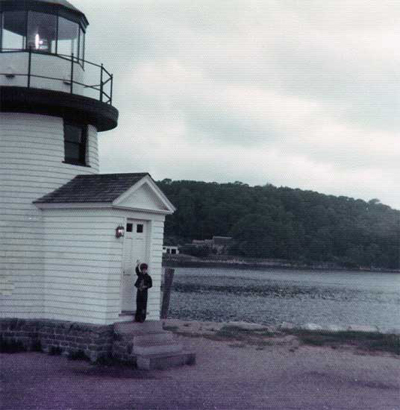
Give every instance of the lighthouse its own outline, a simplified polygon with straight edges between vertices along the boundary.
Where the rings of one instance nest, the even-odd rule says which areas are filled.
[[[146,171],[123,174],[99,174],[98,139],[101,133],[117,127],[118,111],[113,105],[113,76],[101,63],[90,61],[85,41],[89,22],[84,14],[66,0],[0,0],[0,319],[42,320],[99,325],[133,321],[135,306],[135,267],[138,262],[148,263],[154,286],[149,294],[148,317],[149,322],[159,321],[162,247],[165,217],[175,209]]]

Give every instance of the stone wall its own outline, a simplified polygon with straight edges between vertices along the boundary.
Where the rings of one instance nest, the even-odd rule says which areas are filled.
[[[66,356],[87,358],[94,362],[100,359],[112,357],[113,353],[114,333],[114,325],[96,325],[62,321],[46,320],[10,319],[0,319],[0,342],[2,347],[11,346],[17,346],[21,349],[30,351],[34,350],[41,351],[51,354],[62,354]],[[128,347],[125,341],[125,351],[127,352]],[[123,346],[121,342],[119,347],[123,350]]]
[[[132,355],[133,345],[132,337],[128,335],[125,335],[115,332],[114,337],[112,349],[112,357],[117,360],[122,362],[134,364],[136,363],[136,356]]]

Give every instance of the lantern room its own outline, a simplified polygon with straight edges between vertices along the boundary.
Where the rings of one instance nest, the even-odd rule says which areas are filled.
[[[103,65],[86,60],[85,38],[88,21],[84,14],[65,0],[0,0],[0,104],[4,112],[29,112],[78,117],[94,125],[99,132],[117,127],[117,111],[112,107],[113,77]]]
[[[30,49],[46,53],[69,56],[73,55],[78,61],[83,61],[85,53],[85,33],[88,22],[85,16],[70,4],[66,1],[49,2],[47,1],[10,1],[4,0],[0,2],[1,52],[24,50]]]

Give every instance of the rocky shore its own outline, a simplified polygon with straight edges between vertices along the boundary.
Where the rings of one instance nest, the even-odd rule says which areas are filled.
[[[239,343],[240,347],[254,346],[261,350],[267,346],[278,346],[285,347],[290,351],[294,351],[303,346],[325,347],[334,349],[355,351],[367,354],[384,354],[400,358],[400,329],[396,328],[390,329],[379,329],[373,326],[353,326],[341,327],[332,325],[325,327],[310,323],[300,327],[290,323],[283,323],[277,326],[269,326],[241,321],[221,322],[211,322],[189,321],[174,319],[165,319],[163,325],[165,330],[169,330],[181,336],[195,338],[201,337],[212,340]]]
[[[204,268],[219,268],[240,269],[244,270],[249,269],[267,269],[272,268],[289,269],[324,270],[377,272],[394,273],[400,273],[400,269],[387,270],[370,267],[360,267],[358,268],[341,266],[330,262],[309,264],[298,262],[290,262],[285,260],[273,259],[257,259],[238,257],[226,255],[210,255],[206,257],[198,257],[182,254],[173,255],[167,254],[163,254],[163,266],[173,268],[177,267]]]

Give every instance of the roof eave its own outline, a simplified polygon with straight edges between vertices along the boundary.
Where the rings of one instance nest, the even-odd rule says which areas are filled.
[[[111,202],[105,203],[84,203],[76,202],[74,203],[33,203],[36,207],[42,210],[48,210],[71,209],[111,209],[152,214],[164,215],[168,215],[174,213],[169,210],[149,209],[136,207],[118,206],[114,206]]]

